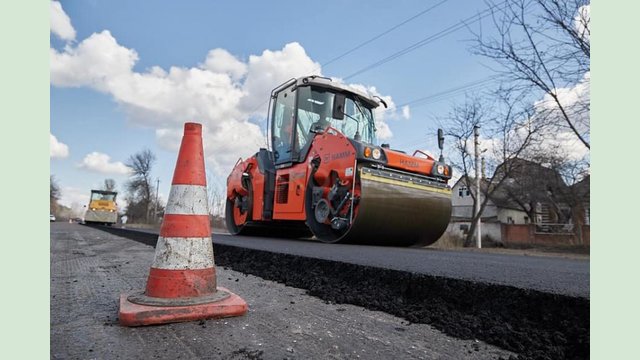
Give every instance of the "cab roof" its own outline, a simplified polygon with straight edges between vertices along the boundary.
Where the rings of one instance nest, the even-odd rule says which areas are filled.
[[[92,188],[91,193],[109,194],[117,195],[116,194],[118,193],[114,191],[98,190],[93,190]]]
[[[282,89],[289,86],[295,82],[295,87],[302,86],[314,86],[326,88],[338,92],[353,94],[372,108],[376,108],[380,105],[379,101],[367,94],[359,90],[345,84],[333,81],[329,78],[323,77],[316,75],[298,77],[297,79],[291,79],[273,90],[272,95],[278,92]]]

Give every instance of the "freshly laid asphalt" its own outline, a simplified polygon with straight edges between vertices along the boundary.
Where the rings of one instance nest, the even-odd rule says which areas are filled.
[[[371,311],[359,306],[332,303],[307,295],[305,291],[218,266],[218,284],[228,288],[245,299],[249,305],[249,312],[243,317],[135,328],[122,327],[117,323],[119,293],[143,289],[155,251],[152,247],[118,236],[77,224],[53,223],[51,227],[51,278],[50,319],[51,359],[144,359],[159,358],[182,359],[397,359],[475,359],[508,358],[512,353],[474,339],[462,340],[444,334],[425,324],[416,324],[380,311]]]
[[[488,253],[476,251],[453,251],[431,248],[413,248],[372,246],[341,244],[326,244],[311,240],[300,240],[260,237],[236,236],[215,232],[212,236],[214,243],[273,252],[375,267],[448,278],[508,286],[566,296],[589,298],[590,290],[590,263],[588,259],[579,259],[562,257],[534,256]],[[149,233],[158,234],[155,230],[133,230]]]
[[[353,245],[343,244],[326,244],[308,240],[294,240],[224,235],[226,234],[212,234],[215,243],[335,261],[456,279],[510,286],[562,295],[589,298],[590,260],[537,256],[529,256],[462,251],[451,251],[429,248],[407,248]]]

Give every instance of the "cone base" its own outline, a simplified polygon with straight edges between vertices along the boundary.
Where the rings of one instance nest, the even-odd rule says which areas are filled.
[[[247,312],[247,303],[237,295],[224,288],[220,287],[217,290],[226,292],[230,295],[222,300],[203,304],[183,306],[153,306],[136,304],[131,302],[126,299],[132,294],[121,294],[120,298],[119,317],[120,324],[124,326],[140,326],[199,320],[240,316]]]

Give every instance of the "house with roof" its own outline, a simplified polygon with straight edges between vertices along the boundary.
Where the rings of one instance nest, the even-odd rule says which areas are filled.
[[[489,240],[498,243],[502,243],[502,229],[501,224],[529,224],[531,221],[529,214],[521,208],[512,200],[501,191],[495,190],[490,196],[482,212],[481,218],[483,241]],[[450,236],[456,236],[462,238],[466,236],[471,227],[471,222],[475,211],[473,198],[476,192],[476,183],[475,178],[469,177],[462,177],[456,182],[452,188],[452,214],[450,223],[447,231]],[[486,189],[490,185],[486,179],[481,179],[481,185],[480,202],[484,201],[487,193]]]
[[[523,159],[513,159],[497,167],[492,184],[484,175],[480,181],[480,201],[484,201],[485,197],[489,197],[481,216],[483,241],[502,243],[514,237],[532,239],[538,233],[571,235],[582,239],[583,224],[589,225],[589,177],[572,186],[567,186],[557,171]],[[471,177],[461,177],[452,188],[452,218],[447,232],[449,236],[465,237],[470,228],[474,212],[474,204],[473,197],[476,191],[476,180]],[[497,186],[498,180],[502,180]]]
[[[496,222],[514,224],[530,224],[531,220],[528,214],[519,204],[506,194],[502,189],[498,189],[491,194],[482,213],[481,220],[484,222]],[[475,178],[469,177],[470,178],[462,177],[454,185],[452,189],[452,221],[470,221],[474,213],[474,205],[472,192],[475,196],[476,186]],[[487,193],[488,181],[485,179],[481,179],[481,186],[480,202],[484,201]]]

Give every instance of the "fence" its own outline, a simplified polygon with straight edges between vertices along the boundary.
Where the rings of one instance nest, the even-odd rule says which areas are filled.
[[[546,224],[542,225],[530,224],[523,225],[507,224],[502,224],[502,240],[503,244],[562,246],[581,245],[586,246],[590,246],[590,225],[582,225],[582,239],[577,235],[573,225],[561,224]]]

